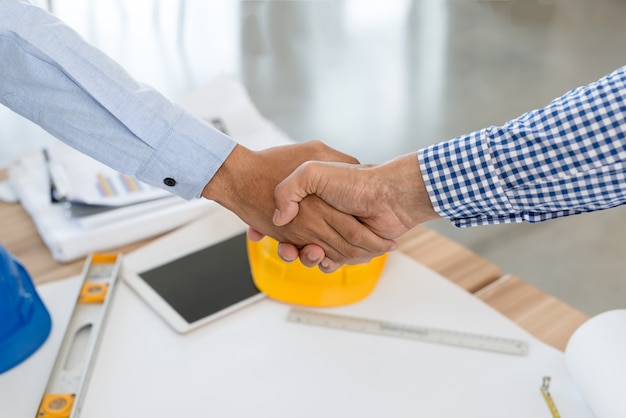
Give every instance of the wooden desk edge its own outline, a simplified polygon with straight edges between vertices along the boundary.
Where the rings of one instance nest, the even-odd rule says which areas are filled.
[[[587,315],[513,275],[505,275],[494,283],[475,293],[477,297],[501,313],[544,342],[564,352],[572,333],[589,318]]]

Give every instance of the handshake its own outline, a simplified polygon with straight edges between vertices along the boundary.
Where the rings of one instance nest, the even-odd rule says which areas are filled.
[[[268,235],[280,241],[279,254],[285,261],[293,261],[298,257],[306,267],[318,266],[323,271],[329,273],[346,264],[366,263],[372,258],[397,248],[395,239],[416,225],[440,217],[433,209],[420,172],[417,153],[408,154],[379,165],[361,165],[357,160],[318,141],[310,141],[305,143],[271,148],[261,151],[252,151],[240,145],[236,147],[202,192],[202,196],[215,201],[236,214],[250,226],[248,233],[250,239],[257,241]]]

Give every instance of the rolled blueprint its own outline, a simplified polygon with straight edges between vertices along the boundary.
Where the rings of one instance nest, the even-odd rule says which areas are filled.
[[[606,311],[590,319],[577,329],[569,341],[565,351],[566,362],[570,372],[597,418],[626,418],[626,309]]]

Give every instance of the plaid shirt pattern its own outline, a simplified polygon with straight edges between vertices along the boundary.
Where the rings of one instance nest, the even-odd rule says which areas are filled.
[[[500,127],[494,126],[419,150],[418,156],[425,183],[435,211],[459,227],[518,222],[538,222],[570,215],[610,208],[626,203],[626,66],[593,83],[570,91],[544,108],[528,112]]]

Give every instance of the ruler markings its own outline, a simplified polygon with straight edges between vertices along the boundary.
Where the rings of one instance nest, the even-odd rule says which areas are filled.
[[[467,348],[524,356],[528,354],[528,344],[524,341],[514,339],[449,330],[416,326],[372,319],[361,318],[300,309],[291,309],[287,319],[292,322],[346,330],[356,332],[415,340]]]

